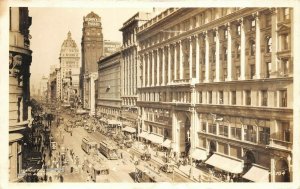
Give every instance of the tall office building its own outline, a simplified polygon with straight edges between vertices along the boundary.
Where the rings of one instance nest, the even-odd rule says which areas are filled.
[[[85,82],[89,76],[90,73],[97,73],[98,71],[98,67],[97,63],[99,60],[101,56],[103,56],[104,46],[102,30],[101,19],[98,15],[93,12],[92,12],[87,15],[88,16],[83,17],[82,39],[81,44],[82,60],[82,64],[80,77],[80,81],[81,97],[83,101],[83,106],[88,109],[90,109],[88,101],[89,97],[89,93],[85,92],[87,87],[88,83]]]

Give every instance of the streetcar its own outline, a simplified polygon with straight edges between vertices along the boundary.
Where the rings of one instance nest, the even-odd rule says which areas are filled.
[[[135,181],[140,183],[147,182],[172,182],[172,180],[170,178],[163,174],[157,169],[155,170],[154,168],[141,164],[136,166],[135,175]]]
[[[86,137],[82,139],[82,142],[81,146],[84,151],[88,154],[89,154],[93,151],[96,151],[97,149],[97,143]]]
[[[107,159],[113,160],[114,159],[118,159],[117,150],[117,146],[116,146],[112,144],[110,144],[104,141],[102,141],[101,143],[100,141],[99,150]]]

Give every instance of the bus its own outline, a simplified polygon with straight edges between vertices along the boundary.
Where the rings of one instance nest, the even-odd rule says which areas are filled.
[[[157,169],[155,171],[152,167],[150,168],[149,166],[141,164],[140,164],[136,166],[135,175],[135,182],[140,182],[138,183],[147,182],[172,182],[172,180],[168,177],[162,173]]]
[[[86,137],[82,139],[82,141],[81,148],[88,154],[89,154],[93,151],[96,152],[97,148],[97,143],[93,141],[89,138]]]
[[[100,141],[99,150],[107,159],[113,160],[114,159],[118,159],[117,150],[117,146],[116,146],[112,144],[110,144],[104,141],[102,141],[101,143]]]

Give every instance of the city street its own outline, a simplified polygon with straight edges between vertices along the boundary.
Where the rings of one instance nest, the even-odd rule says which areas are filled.
[[[81,147],[82,138],[87,137],[98,143],[101,141],[111,141],[111,143],[116,145],[116,142],[97,131],[89,133],[82,127],[76,127],[72,129],[72,135],[65,131],[64,127],[67,120],[74,119],[74,116],[64,113],[59,116],[64,117],[64,124],[61,124],[57,127],[55,122],[52,123],[51,133],[58,144],[58,146],[63,147],[69,150],[73,150],[74,154],[79,157],[79,164],[82,164],[85,158],[89,156],[92,157],[92,155],[89,155],[84,152]],[[108,166],[110,171],[109,176],[109,182],[134,182],[135,169],[135,165],[132,158],[134,154],[134,156],[140,158],[141,153],[131,148],[126,149],[118,149],[118,153],[122,153],[123,158],[116,160],[107,160],[107,158],[100,153],[97,153],[97,157],[98,156],[105,161]],[[79,178],[78,173],[70,173],[68,165],[64,174],[65,178],[64,182],[78,182],[78,178],[81,181],[87,181],[88,174],[82,171],[83,170],[78,170],[80,176]],[[177,173],[162,173],[160,174],[164,174],[171,179],[174,179],[174,182],[192,182],[189,179],[182,176]],[[157,169],[162,165],[157,162],[152,159],[146,163]],[[58,149],[55,151],[54,149],[53,153],[56,153],[60,150]],[[68,156],[70,159],[72,158]]]

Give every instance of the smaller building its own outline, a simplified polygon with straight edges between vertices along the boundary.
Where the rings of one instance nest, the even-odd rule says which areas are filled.
[[[119,42],[107,40],[104,40],[104,52],[103,56],[105,57],[110,55],[120,50],[121,48],[121,43]]]
[[[97,116],[105,117],[105,118],[113,120],[119,120],[120,113],[121,109],[121,95],[120,82],[121,84],[120,77],[120,65],[121,55],[120,51],[119,51],[111,55],[101,59],[98,63],[98,92],[96,108],[97,110]]]

